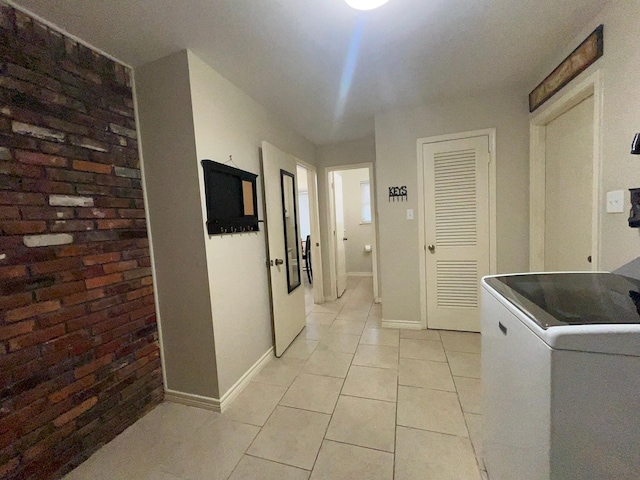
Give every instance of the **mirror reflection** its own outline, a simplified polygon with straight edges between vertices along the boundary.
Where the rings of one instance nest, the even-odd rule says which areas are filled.
[[[301,284],[299,257],[298,226],[297,219],[295,180],[294,175],[281,169],[282,202],[283,206],[284,231],[288,292],[290,293]]]

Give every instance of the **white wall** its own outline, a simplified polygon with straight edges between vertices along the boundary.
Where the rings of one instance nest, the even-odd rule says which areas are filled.
[[[369,169],[364,169],[340,170],[342,178],[345,228],[347,240],[345,246],[346,269],[348,274],[368,273],[372,275],[372,252],[365,252],[365,245],[372,245],[374,238],[373,227],[371,223],[363,224],[361,212],[361,182],[369,182]]]
[[[629,228],[627,221],[630,206],[628,189],[640,187],[640,157],[629,154],[633,134],[640,131],[640,23],[638,19],[640,0],[611,1],[592,22],[585,26],[581,33],[549,57],[549,62],[539,73],[538,78],[531,80],[530,91],[600,24],[604,24],[604,56],[571,83],[578,83],[586,76],[599,69],[603,75],[603,125],[601,141],[602,162],[599,209],[601,218],[600,229],[600,269],[613,270],[640,255],[640,230]],[[606,191],[625,190],[625,213],[606,214]]]
[[[206,231],[206,212],[203,173],[200,161],[207,158],[224,164],[232,154],[234,164],[241,169],[260,174],[259,149],[263,139],[311,164],[315,163],[315,146],[271,115],[260,105],[218,74],[191,52],[183,51],[136,69],[136,75],[144,166],[160,308],[159,319],[163,337],[163,356],[166,367],[168,388],[182,393],[219,400],[272,346],[272,335],[267,275],[264,224],[259,232],[233,235],[209,236]],[[259,218],[264,219],[261,185],[258,179]]]
[[[224,395],[272,345],[272,334],[269,301],[264,230],[262,223],[260,232],[240,235],[207,236],[205,242],[216,348],[220,395]],[[197,158],[225,162],[232,155],[235,164],[241,169],[260,174],[259,149],[263,140],[296,157],[311,164],[315,164],[315,149],[312,143],[274,117],[259,104],[221,76],[191,52],[188,52],[189,69],[193,106]],[[259,218],[263,220],[262,189],[259,188]],[[202,193],[202,228],[205,229],[206,209]],[[199,176],[199,186],[204,188],[200,164],[194,164]]]
[[[209,278],[205,258],[205,237],[203,232],[196,149],[186,53],[182,52],[136,69],[135,80],[143,161],[142,166],[148,203],[151,245],[154,255],[155,277],[159,307],[158,322],[160,327],[167,388],[180,392],[212,398],[219,396],[211,303],[209,297]]]
[[[317,184],[318,189],[319,214],[321,230],[321,241],[323,272],[323,282],[325,299],[335,298],[335,291],[331,292],[331,283],[329,274],[331,258],[329,254],[330,230],[327,222],[329,213],[329,201],[327,195],[327,183],[328,167],[359,164],[376,162],[376,145],[374,135],[351,141],[325,145],[317,147],[316,153],[318,172]],[[379,285],[379,296],[383,294]]]
[[[527,95],[518,90],[500,90],[474,96],[390,111],[376,116],[376,179],[379,239],[380,279],[383,292],[383,319],[420,323],[420,298],[419,261],[418,226],[418,220],[406,220],[406,209],[411,208],[418,212],[417,139],[427,137],[496,127],[497,192],[491,192],[497,196],[497,266],[500,273],[523,271],[528,270],[528,192],[529,184]],[[388,202],[388,186],[408,186],[408,202]]]

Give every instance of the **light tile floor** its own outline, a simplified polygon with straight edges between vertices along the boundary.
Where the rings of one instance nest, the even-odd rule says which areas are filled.
[[[97,452],[83,464],[67,476],[66,480],[176,480],[253,479],[302,480],[339,479],[407,480],[411,479],[474,480],[487,479],[481,460],[481,427],[480,336],[476,334],[441,331],[416,331],[381,329],[381,306],[373,303],[371,278],[349,278],[346,291],[342,298],[330,304],[314,305],[307,285],[307,326],[281,359],[272,359],[222,414],[166,402],[162,404]]]

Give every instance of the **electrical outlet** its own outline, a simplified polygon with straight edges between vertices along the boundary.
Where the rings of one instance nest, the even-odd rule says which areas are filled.
[[[624,206],[624,190],[619,190],[617,191],[613,191],[607,192],[606,201],[606,207],[607,213],[622,213],[625,211]]]

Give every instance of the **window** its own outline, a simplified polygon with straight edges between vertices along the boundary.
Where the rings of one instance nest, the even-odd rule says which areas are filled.
[[[369,181],[360,182],[361,198],[361,224],[371,224],[371,198],[370,185]]]

